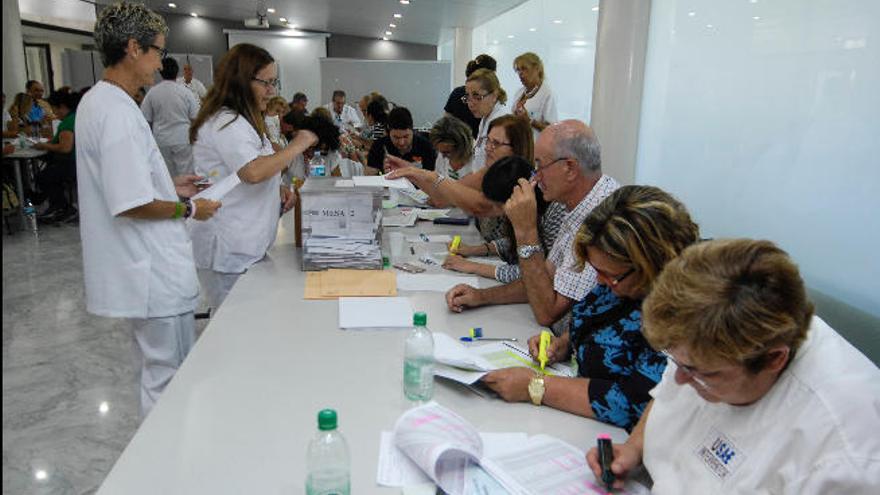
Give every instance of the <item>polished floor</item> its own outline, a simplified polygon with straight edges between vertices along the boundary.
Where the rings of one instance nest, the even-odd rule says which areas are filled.
[[[13,235],[2,234],[3,286],[2,360],[3,364],[3,494],[88,494],[96,491],[135,432],[140,422],[137,388],[139,366],[131,332],[125,321],[96,317],[85,312],[80,239],[77,225],[41,227],[39,237],[27,232],[18,232]]]

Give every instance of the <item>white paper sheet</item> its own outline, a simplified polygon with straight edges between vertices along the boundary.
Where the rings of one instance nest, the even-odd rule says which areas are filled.
[[[419,209],[417,212],[419,220],[425,220],[432,221],[437,218],[446,217],[450,211],[449,207],[444,209]]]
[[[353,180],[347,179],[340,179],[335,182],[334,185],[336,187],[352,188],[356,186]]]
[[[352,178],[352,180],[355,186],[362,187],[362,186],[381,187],[386,187],[394,189],[416,189],[406,177],[391,180],[387,179],[383,176],[356,176]]]
[[[461,276],[445,274],[422,273],[418,274],[398,273],[397,280],[397,286],[399,291],[424,291],[445,292],[459,284],[467,284],[475,287],[479,287],[477,278],[470,276]]]
[[[233,173],[224,178],[218,182],[196,194],[192,199],[200,199],[202,198],[217,201],[219,201],[241,182],[237,174]]]
[[[338,300],[339,320],[339,327],[345,329],[392,328],[407,328],[412,327],[413,310],[408,298],[404,297],[343,297]]]
[[[414,226],[418,218],[417,213],[413,210],[400,210],[397,215],[384,215],[382,221],[382,225],[388,227],[410,227]]]

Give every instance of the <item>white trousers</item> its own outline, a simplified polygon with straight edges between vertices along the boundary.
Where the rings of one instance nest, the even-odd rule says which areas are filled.
[[[179,175],[188,174],[193,174],[194,169],[192,145],[188,144],[183,144],[179,145],[163,145],[158,147],[165,161],[167,167],[172,178]]]
[[[147,416],[163,391],[185,359],[195,342],[195,323],[193,311],[176,316],[141,319],[133,319],[134,336],[142,358],[142,364],[140,384],[141,394],[141,414],[143,420]]]
[[[228,273],[218,272],[208,269],[197,269],[198,275],[202,290],[205,295],[207,305],[215,312],[220,306],[242,273]]]

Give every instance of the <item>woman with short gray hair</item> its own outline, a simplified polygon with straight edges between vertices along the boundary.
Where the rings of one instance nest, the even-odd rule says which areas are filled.
[[[95,28],[95,40],[106,67],[102,79],[85,94],[79,106],[75,126],[78,191],[87,311],[97,315],[130,319],[142,359],[141,382],[141,413],[146,416],[185,358],[195,341],[194,313],[199,293],[191,243],[183,219],[208,220],[220,206],[219,202],[204,199],[188,200],[198,192],[195,183],[200,177],[192,175],[171,177],[148,124],[134,99],[139,88],[152,83],[165,55],[165,35],[168,30],[162,18],[142,5],[122,2],[107,7],[100,13]]]

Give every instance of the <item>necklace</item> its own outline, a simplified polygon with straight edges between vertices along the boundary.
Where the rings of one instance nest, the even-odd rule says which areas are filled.
[[[103,78],[102,81],[106,82],[119,88],[134,100],[134,96],[131,95],[126,88],[119,83],[113,80],[107,78]]]
[[[540,89],[541,85],[539,85],[541,84],[537,85],[532,89],[525,92],[523,96],[523,99],[529,99],[533,97],[538,91]]]

